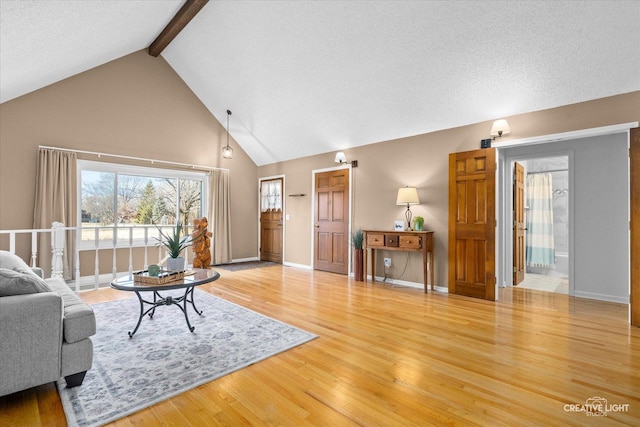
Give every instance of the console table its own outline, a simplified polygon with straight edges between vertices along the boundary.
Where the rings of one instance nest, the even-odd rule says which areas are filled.
[[[434,288],[434,232],[430,231],[390,231],[364,230],[364,236],[363,248],[365,253],[364,260],[364,279],[367,280],[367,249],[369,249],[371,254],[371,273],[372,281],[375,281],[376,250],[382,250],[412,252],[422,252],[423,258],[424,292],[428,292],[428,281],[433,292]]]

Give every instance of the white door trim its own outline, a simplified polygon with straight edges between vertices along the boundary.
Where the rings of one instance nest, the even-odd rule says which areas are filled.
[[[639,126],[639,122],[632,122],[594,128],[585,129],[560,133],[544,135],[516,140],[497,141],[493,141],[492,147],[500,149],[517,146],[541,144],[561,141],[592,137],[594,136],[605,135],[627,132],[631,129]]]
[[[507,239],[507,235],[511,235],[512,231],[506,231],[510,214],[505,214],[505,209],[509,209],[507,202],[507,194],[513,185],[506,185],[511,181],[506,169],[508,163],[500,153],[500,149],[510,148],[518,146],[540,144],[546,144],[560,141],[586,138],[596,136],[623,133],[629,135],[630,129],[639,126],[639,121],[632,122],[554,134],[544,135],[516,140],[494,142],[492,146],[496,148],[496,153],[498,168],[497,174],[498,198],[496,205],[496,216],[499,225],[496,229],[496,277],[498,286],[506,286],[507,265],[511,265],[513,257],[507,258],[507,247],[512,255],[511,243]],[[575,275],[572,256],[574,252],[573,241],[574,237],[573,218],[570,218],[570,262],[569,266],[570,276],[570,286],[575,291],[575,285],[572,280]],[[574,185],[573,168],[573,153],[569,160],[570,185]],[[570,192],[570,215],[573,215],[573,192]]]
[[[285,193],[286,183],[285,174],[280,174],[282,175],[277,175],[265,177],[260,177],[258,181],[258,237],[257,258],[260,259],[261,235],[261,226],[260,222],[261,212],[261,185],[263,181],[267,181],[277,179],[282,179],[282,198],[283,228],[282,245],[283,243],[282,252],[282,262],[284,266],[286,255],[286,200]]]

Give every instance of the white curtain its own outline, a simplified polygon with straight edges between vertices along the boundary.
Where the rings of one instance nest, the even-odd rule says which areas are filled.
[[[549,174],[533,174],[527,175],[526,184],[526,206],[528,207],[526,221],[526,261],[528,266],[537,267],[553,268],[555,265],[555,253],[553,219],[552,176]]]
[[[215,265],[229,263],[232,261],[232,254],[230,224],[231,215],[230,202],[230,182],[228,170],[213,170],[210,174],[210,196],[209,201],[210,211],[209,216],[212,227],[213,234],[212,243],[212,263]]]
[[[33,229],[46,229],[51,227],[54,221],[63,223],[65,227],[75,227],[77,223],[77,186],[76,165],[77,155],[73,152],[65,152],[40,148],[38,154],[33,225]],[[63,256],[63,276],[67,281],[73,278],[75,258],[75,237],[73,231],[67,231]],[[38,264],[44,271],[47,276],[51,273],[51,241],[49,233],[39,233],[38,248]]]

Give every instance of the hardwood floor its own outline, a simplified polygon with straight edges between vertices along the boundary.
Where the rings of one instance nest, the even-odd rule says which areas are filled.
[[[498,303],[438,293],[423,294],[423,290],[352,281],[345,276],[278,266],[234,272],[220,270],[222,278],[204,289],[215,295],[319,335],[317,339],[182,394],[111,424],[115,426],[306,425],[332,426],[519,425],[640,425],[640,328],[628,326],[628,306],[524,289],[502,289]],[[65,418],[54,384],[50,384],[0,398],[0,426],[65,426]],[[606,416],[588,416],[583,412],[571,412],[593,397],[605,398],[610,408]],[[89,304],[131,296],[106,288],[80,294]]]

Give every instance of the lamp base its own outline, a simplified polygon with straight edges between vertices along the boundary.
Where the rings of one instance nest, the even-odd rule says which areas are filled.
[[[405,214],[406,219],[407,223],[407,230],[409,231],[413,231],[411,226],[412,214],[410,210],[409,204],[407,204],[407,210]]]

